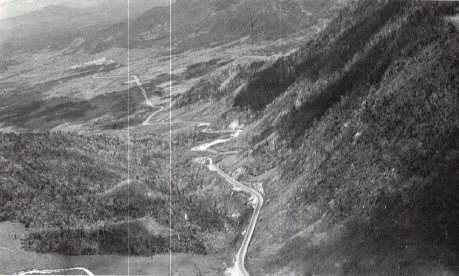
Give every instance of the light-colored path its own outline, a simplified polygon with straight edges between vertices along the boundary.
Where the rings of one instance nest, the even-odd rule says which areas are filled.
[[[253,234],[260,211],[263,204],[263,198],[261,194],[254,189],[247,186],[232,178],[218,167],[218,165],[213,164],[212,158],[208,157],[204,157],[195,159],[202,164],[207,166],[210,171],[216,172],[222,177],[236,188],[250,194],[252,196],[249,200],[254,209],[253,213],[248,226],[245,232],[243,241],[235,257],[233,267],[228,268],[225,274],[232,276],[248,276],[249,274],[245,268],[245,259],[249,243]],[[214,141],[197,146],[191,149],[193,151],[206,151],[214,153],[218,153],[217,151],[209,149],[212,146],[218,144],[227,142],[236,137],[241,133],[241,130],[209,130],[209,124],[205,123],[199,125],[207,127],[202,131],[205,133],[212,133],[231,134],[231,138],[213,140]]]
[[[254,208],[254,210],[248,226],[245,232],[243,241],[234,259],[234,265],[226,270],[226,275],[237,276],[247,276],[250,274],[246,271],[244,263],[249,243],[253,234],[260,211],[263,204],[263,196],[257,191],[239,182],[232,178],[213,163],[212,157],[201,157],[196,159],[200,163],[207,166],[210,171],[216,172],[222,177],[236,188],[241,190],[251,195],[250,202]],[[145,99],[145,103],[149,106],[154,107],[161,107],[149,115],[142,124],[144,126],[160,124],[170,124],[175,123],[195,124],[206,127],[202,131],[203,133],[224,134],[231,136],[228,138],[221,138],[192,148],[191,151],[202,152],[209,152],[215,154],[228,154],[235,153],[238,151],[222,153],[209,148],[215,145],[227,142],[238,136],[243,130],[210,130],[210,123],[188,121],[151,122],[152,118],[164,109],[164,106],[151,102],[146,93],[139,78],[133,74],[132,77],[139,88]],[[88,275],[94,275],[91,271],[83,267],[77,267],[73,268],[53,269],[36,270],[36,269],[16,273],[21,275],[40,274],[47,274],[74,271],[84,272]],[[99,72],[104,68],[104,66],[92,77],[96,79],[125,78],[124,76],[108,76],[104,77],[98,76]]]
[[[83,267],[73,267],[75,268],[58,269],[54,269],[46,270],[48,269],[42,270],[37,270],[35,269],[17,273],[19,275],[31,275],[50,274],[57,275],[62,274],[66,272],[74,272],[70,275],[76,275],[82,272],[87,273],[81,275],[89,275],[94,276],[94,274],[89,270]]]
[[[216,172],[235,187],[251,195],[250,202],[254,208],[254,211],[248,226],[245,232],[243,241],[234,259],[234,266],[227,269],[226,274],[233,276],[248,276],[249,274],[245,268],[245,259],[249,243],[253,234],[260,211],[263,204],[263,196],[257,191],[239,182],[232,178],[217,166],[213,164],[213,160],[209,157],[205,157],[196,159],[202,164],[207,164],[208,170]],[[153,117],[164,109],[163,105],[161,108],[150,115],[141,125],[146,126],[156,124],[169,124],[174,123],[196,124],[205,127],[202,131],[203,133],[222,134],[229,134],[230,138],[220,138],[215,140],[192,148],[191,151],[209,152],[215,154],[219,154],[218,151],[211,149],[211,147],[221,143],[225,143],[237,137],[243,130],[210,130],[210,123],[201,122],[185,121],[155,122],[150,122]],[[140,81],[137,77],[134,77],[137,84],[147,100],[147,104],[151,106],[156,106],[148,100],[145,92]],[[228,153],[237,153],[235,152],[225,152]]]
[[[263,204],[263,198],[261,194],[256,190],[245,185],[239,182],[232,178],[218,167],[218,166],[214,164],[211,158],[204,158],[202,164],[206,164],[210,171],[215,171],[222,177],[236,188],[248,193],[251,195],[250,202],[254,208],[254,211],[251,218],[248,226],[245,231],[244,239],[235,257],[233,267],[228,268],[225,275],[236,276],[248,276],[249,274],[245,268],[245,259],[249,243],[253,234],[260,211]]]
[[[24,275],[48,274],[61,274],[71,272],[73,271],[78,272],[83,272],[89,275],[94,275],[89,269],[82,267],[77,267],[73,268],[51,269],[44,269],[40,270],[36,269],[31,269],[26,271],[22,271],[15,274]],[[137,76],[133,75],[131,76],[139,88],[142,94],[145,99],[145,103],[149,106],[156,107],[147,96],[145,89],[144,89],[140,80]],[[121,78],[125,78],[125,76],[98,76],[99,72],[107,65],[104,65],[99,69],[93,77],[95,79],[104,79]],[[158,110],[154,111],[146,120],[143,125],[147,125],[149,120],[156,114],[164,108],[162,107]]]
[[[254,208],[254,211],[248,226],[245,232],[243,241],[234,259],[234,266],[227,269],[226,274],[233,276],[248,276],[249,274],[245,268],[245,259],[249,243],[253,234],[260,211],[263,204],[263,196],[257,191],[239,182],[232,178],[217,166],[213,164],[213,160],[209,157],[197,159],[203,164],[207,163],[208,170],[216,172],[235,187],[251,195],[250,202]],[[190,121],[183,121],[155,122],[151,122],[152,118],[164,109],[162,105],[159,110],[157,110],[150,114],[142,124],[144,126],[160,124],[170,124],[174,123],[197,124],[205,127],[202,131],[203,133],[222,134],[229,134],[230,138],[220,138],[213,141],[192,148],[191,150],[194,151],[209,152],[217,155],[219,152],[210,148],[215,145],[228,142],[239,135],[243,130],[210,130],[210,123]],[[132,76],[140,89],[146,101],[146,104],[152,107],[158,106],[151,102],[146,93],[139,78],[136,76]],[[94,78],[102,78],[95,75]]]

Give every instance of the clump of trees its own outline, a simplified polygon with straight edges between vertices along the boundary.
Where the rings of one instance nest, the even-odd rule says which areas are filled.
[[[458,196],[457,183],[453,176],[457,175],[458,145],[456,139],[459,119],[456,111],[458,99],[457,89],[458,77],[455,68],[459,48],[456,29],[442,18],[447,14],[451,14],[458,4],[419,3],[387,0],[376,5],[384,5],[376,10],[379,15],[367,11],[365,22],[371,26],[378,26],[372,20],[388,19],[380,27],[362,28],[372,35],[362,34],[364,46],[354,54],[349,62],[330,60],[331,64],[318,65],[311,74],[306,68],[305,79],[299,80],[301,84],[314,83],[313,89],[303,94],[302,103],[283,116],[276,128],[282,141],[277,154],[282,156],[281,167],[284,178],[295,182],[294,210],[303,210],[304,206],[317,206],[333,222],[350,222],[348,230],[352,238],[396,243],[402,240],[415,240],[421,244],[442,246],[454,252],[458,249],[457,234],[457,207],[454,202]],[[338,37],[325,46],[323,51],[340,52],[334,41],[341,41]],[[299,95],[302,85],[290,88]],[[366,0],[361,5],[375,5]],[[355,22],[348,22],[351,29]],[[262,155],[270,154],[259,150]]]
[[[23,242],[24,248],[39,252],[51,252],[68,255],[107,254],[149,255],[169,252],[169,239],[161,236],[153,236],[140,224],[135,222],[131,223],[126,222],[118,224],[100,227],[95,229],[85,228],[65,228],[57,230],[44,230],[30,233]]]
[[[300,107],[294,108],[281,119],[277,126],[280,134],[284,139],[295,140],[303,135],[305,131],[311,127],[333,106],[349,93],[358,94],[363,94],[372,88],[377,88],[388,67],[398,59],[412,56],[418,53],[425,46],[437,39],[447,39],[447,34],[443,25],[439,24],[439,14],[445,9],[442,5],[441,11],[427,7],[420,9],[411,9],[406,16],[408,20],[401,25],[397,30],[392,30],[386,35],[381,36],[344,71],[338,71],[368,43],[370,38],[376,34],[381,28],[403,12],[404,8],[408,9],[409,3],[402,1],[389,1],[385,5],[347,30],[331,45],[318,53],[311,53],[301,65],[305,68],[303,73],[313,81],[323,75],[338,72],[338,76],[307,96]]]
[[[203,241],[201,233],[224,230],[225,215],[214,210],[215,206],[210,204],[199,195],[190,196],[191,189],[178,189],[177,185],[173,183],[173,193],[169,196],[169,165],[164,160],[169,158],[169,142],[163,139],[160,134],[132,135],[130,151],[130,171],[131,181],[129,185],[123,185],[123,181],[127,179],[127,143],[119,138],[105,135],[80,135],[75,133],[56,132],[52,133],[0,133],[0,217],[1,221],[17,221],[34,230],[24,239],[23,244],[27,249],[42,252],[53,252],[70,255],[89,254],[121,254],[150,255],[169,251],[169,237],[153,236],[142,224],[129,223],[130,232],[126,232],[128,220],[145,217],[152,217],[161,225],[169,226],[171,222],[174,234],[171,243],[173,252],[190,252],[203,255],[208,252],[208,247]],[[179,138],[178,144],[186,144],[186,150],[173,153],[188,152],[191,140],[202,140],[209,138],[197,130],[191,134]],[[179,167],[190,166],[192,157],[191,153],[182,157],[174,156],[175,164]],[[202,181],[193,174],[191,178],[183,176],[184,181],[190,181],[190,187]],[[194,171],[204,173],[205,169],[195,165]],[[172,206],[173,220],[169,221],[170,202]],[[187,219],[182,215],[184,210],[187,214]]]

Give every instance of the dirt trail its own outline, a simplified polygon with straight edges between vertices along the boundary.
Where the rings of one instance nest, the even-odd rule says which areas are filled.
[[[249,202],[253,205],[254,211],[245,232],[243,241],[234,259],[234,264],[226,270],[225,274],[229,276],[248,276],[249,274],[245,268],[245,259],[249,243],[253,234],[260,211],[263,204],[263,197],[259,192],[252,188],[247,186],[232,178],[218,167],[219,166],[214,164],[212,158],[208,157],[202,157],[194,159],[197,162],[207,166],[210,171],[216,172],[227,181],[232,184],[234,188],[239,189],[251,195]],[[227,142],[238,136],[243,130],[209,130],[210,123],[203,123],[207,127],[201,132],[208,133],[232,134],[230,138],[213,140],[214,141],[197,146],[191,149],[193,151],[205,151],[218,154],[218,152],[209,148],[214,145]]]
[[[34,270],[36,269],[26,271],[24,272],[18,272],[17,275],[31,275],[50,274],[55,274],[53,275],[64,274],[61,272],[68,272],[73,271],[78,272],[82,272],[86,273],[85,275],[89,275],[94,276],[94,274],[89,270],[83,267],[73,267],[75,268],[58,269],[54,269],[46,270],[48,269],[42,270]],[[73,273],[70,275],[83,275],[85,274],[79,274]]]
[[[232,276],[248,276],[249,274],[245,268],[244,262],[249,244],[263,203],[263,197],[259,192],[237,181],[231,177],[214,164],[211,157],[199,157],[194,160],[200,163],[207,166],[210,171],[216,172],[227,181],[235,187],[251,195],[250,202],[254,208],[254,212],[252,216],[249,224],[245,232],[243,241],[234,259],[234,265],[226,270],[225,274]],[[191,121],[186,121],[150,122],[152,118],[164,109],[164,106],[151,102],[146,93],[139,78],[133,74],[132,77],[136,83],[145,99],[145,103],[149,106],[154,107],[161,107],[148,116],[142,124],[144,126],[160,124],[173,124],[180,123],[191,124],[205,127],[202,131],[203,133],[222,134],[230,134],[229,138],[221,138],[192,148],[191,151],[202,152],[209,152],[213,154],[230,154],[237,153],[237,151],[221,153],[209,148],[215,145],[227,142],[237,137],[243,130],[210,130],[210,123]],[[46,274],[73,271],[78,271],[86,273],[88,275],[94,275],[91,271],[83,267],[74,267],[76,268],[51,269],[38,270],[34,269],[16,273],[21,275],[40,274]],[[105,67],[103,65],[92,78],[97,79],[124,78],[126,76],[112,76],[102,77],[98,76],[99,72]]]

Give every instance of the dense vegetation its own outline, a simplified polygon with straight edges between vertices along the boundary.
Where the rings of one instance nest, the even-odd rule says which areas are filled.
[[[169,242],[169,237],[160,235],[153,235],[140,223],[135,221],[131,222],[124,222],[101,227],[94,229],[77,228],[73,229],[68,228],[56,230],[44,230],[36,232],[32,232],[23,243],[26,248],[39,252],[54,252],[69,255],[108,254],[151,255],[163,253],[167,253],[171,250],[176,253],[183,252],[191,252],[197,254],[205,254],[206,250],[202,243],[195,238],[191,232],[187,235],[185,231],[180,239],[174,238],[171,244]]]
[[[301,106],[287,114],[279,125],[283,128],[280,133],[285,136],[292,134],[292,140],[303,134],[305,130],[313,125],[315,121],[320,119],[328,109],[340,101],[342,97],[351,92],[355,94],[363,93],[372,87],[377,88],[387,69],[397,59],[413,56],[423,49],[420,45],[427,45],[432,42],[447,41],[452,30],[439,23],[440,16],[454,12],[453,4],[449,9],[433,9],[425,7],[421,10],[413,11],[407,15],[407,21],[402,23],[388,34],[377,38],[363,51],[367,41],[389,22],[395,19],[407,4],[403,5],[403,1],[392,1],[378,9],[368,17],[348,29],[327,49],[318,53],[312,52],[312,61],[309,57],[304,64],[305,68],[304,73],[306,77],[312,81],[316,81],[319,75],[340,71],[345,64],[350,63],[349,67],[342,71],[337,77],[330,80],[324,87],[308,95]],[[357,61],[349,61],[359,52]]]
[[[294,81],[271,99],[272,105],[251,104],[250,91],[261,97],[256,89],[248,90],[243,103],[250,108],[263,110],[262,121],[252,137],[254,159],[269,169],[279,165],[282,181],[291,183],[293,189],[282,189],[275,183],[268,188],[273,194],[290,201],[288,217],[279,213],[266,223],[273,225],[279,220],[295,221],[286,230],[279,228],[282,235],[290,236],[296,234],[294,239],[287,240],[274,259],[264,260],[272,266],[258,270],[261,274],[276,271],[276,264],[281,267],[292,266],[304,272],[320,272],[354,274],[378,271],[382,274],[392,274],[398,271],[384,266],[388,263],[409,274],[416,274],[423,265],[432,263],[455,270],[459,237],[457,205],[459,145],[456,138],[459,132],[457,72],[459,42],[456,27],[444,20],[444,16],[454,14],[458,3],[418,3],[411,1],[360,1],[343,12],[318,38],[293,55],[295,68],[277,74],[286,76],[294,72]],[[339,235],[337,239],[314,247],[304,231],[311,225],[330,235]],[[274,128],[270,122],[278,110],[289,110],[280,116]],[[340,256],[347,261],[342,266],[331,268],[327,261],[335,263]],[[280,163],[272,162],[271,156],[283,156]],[[261,238],[253,243],[255,247],[267,242]],[[370,266],[364,263],[368,258],[372,260]],[[257,267],[263,267],[263,263],[257,263]]]
[[[254,73],[249,77],[247,88],[236,95],[233,106],[246,108],[247,107],[255,111],[259,111],[265,107],[286,90],[289,85],[292,84],[295,79],[294,72],[295,69],[292,65],[291,57],[287,58],[278,59],[275,64]]]
[[[199,102],[211,100],[220,100],[226,97],[243,85],[250,79],[257,78],[253,76],[264,76],[263,66],[267,63],[262,60],[252,60],[254,61],[242,62],[240,63],[234,62],[225,69],[220,71],[219,74],[211,75],[207,75],[200,79],[185,93],[178,98],[174,105],[175,108],[179,108]],[[237,101],[246,94],[247,86],[234,97]],[[243,105],[236,105],[234,106],[243,107]],[[270,71],[272,67],[268,67]]]
[[[249,251],[248,268],[256,274],[284,274],[285,268],[302,274],[341,275],[345,274],[414,275],[427,271],[457,271],[457,253],[459,248],[458,207],[459,116],[457,112],[459,39],[457,29],[444,20],[444,16],[453,14],[458,7],[458,3],[425,3],[398,0],[354,1],[312,41],[296,52],[275,62],[254,61],[226,66],[216,60],[190,65],[182,75],[163,74],[145,84],[152,92],[156,84],[172,78],[177,81],[206,75],[174,102],[181,116],[201,102],[212,100],[215,104],[209,111],[192,113],[195,119],[201,114],[216,119],[213,125],[226,125],[236,117],[243,121],[245,131],[229,145],[242,149],[240,154],[215,157],[229,173],[239,167],[244,172],[237,177],[261,179],[265,190],[265,201]],[[244,204],[248,198],[231,190],[228,184],[193,161],[197,154],[189,151],[190,147],[219,137],[177,124],[173,126],[172,156],[169,155],[169,141],[160,127],[154,132],[133,129],[130,139],[129,175],[133,180],[127,185],[127,142],[104,135],[78,135],[71,133],[0,134],[0,219],[23,222],[31,233],[22,242],[30,250],[71,254],[121,254],[148,255],[167,252],[171,243],[173,252],[212,253],[235,247],[252,209]],[[255,11],[250,1],[218,1],[211,4],[177,1],[176,6],[186,7],[183,32],[178,34],[177,49],[198,46],[218,40],[225,41],[247,35],[250,29],[265,29],[257,25],[274,19],[261,16],[252,21]],[[125,128],[125,91],[117,91],[82,102],[70,103],[56,99],[5,108],[0,114],[7,125],[31,126],[35,122],[57,125],[53,112],[61,113],[61,118],[77,121],[103,115],[109,108],[115,120],[103,125],[104,129]],[[143,40],[142,35],[167,18],[164,7],[146,12],[132,27],[139,36],[133,39],[133,47],[144,47],[167,38],[149,33],[151,40]],[[132,89],[131,112],[148,113],[140,108],[143,101],[140,91]],[[172,226],[172,240],[163,233],[156,233],[143,222],[144,217],[168,230]],[[231,16],[225,25],[218,16],[245,8],[241,21]],[[269,30],[257,37],[250,35],[251,41],[276,37],[275,31]],[[217,15],[201,19],[203,5],[207,5]],[[40,84],[28,91],[43,91],[56,82]],[[111,37],[126,26],[120,24],[107,30]],[[187,42],[190,29],[203,30]],[[216,28],[227,30],[228,38],[215,33]],[[216,110],[227,104],[233,104],[233,110]],[[130,123],[141,123],[139,116]],[[109,40],[102,48],[113,46]],[[6,97],[6,107],[12,98]],[[286,32],[285,23],[280,30]]]
[[[191,161],[192,154],[182,154],[189,151],[190,142],[201,141],[207,138],[199,130],[176,137],[175,146],[186,145],[186,149],[175,152],[173,192],[169,198],[169,168],[164,160],[169,158],[168,143],[157,134],[133,136],[131,141],[133,145],[130,150],[130,172],[131,180],[127,182],[127,144],[121,139],[103,135],[80,135],[73,133],[57,132],[53,133],[1,134],[0,153],[2,157],[0,173],[0,221],[19,221],[31,230],[22,242],[26,249],[42,252],[53,252],[71,255],[86,254],[107,254],[111,253],[141,255],[148,255],[169,252],[169,244],[174,253],[189,252],[201,254],[220,249],[213,245],[212,234],[223,231],[232,232],[242,222],[231,218],[231,207],[217,204],[223,198],[222,191],[215,183],[204,179],[205,170]],[[172,210],[173,235],[170,241],[168,230],[161,234],[154,233],[142,219],[154,220],[160,229],[170,224],[169,215]],[[240,205],[233,201],[243,201],[241,197],[225,198],[233,206]],[[224,193],[228,194],[230,189],[228,185]],[[189,167],[184,171],[176,168]],[[200,188],[196,189],[197,182]]]

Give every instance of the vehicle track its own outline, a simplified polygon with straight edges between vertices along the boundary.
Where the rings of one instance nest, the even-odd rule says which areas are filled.
[[[222,177],[236,188],[248,193],[252,196],[249,201],[255,209],[245,232],[243,241],[234,259],[234,264],[225,271],[225,275],[236,276],[249,276],[244,264],[247,251],[263,202],[263,197],[258,191],[239,182],[231,177],[214,164],[211,157],[197,157],[194,161],[206,166],[211,171],[216,172]],[[174,124],[179,123],[192,124],[196,124],[200,127],[204,126],[203,133],[222,134],[229,134],[230,138],[220,138],[215,140],[192,148],[191,151],[200,152],[209,152],[213,154],[234,154],[238,151],[226,152],[219,152],[209,148],[218,144],[225,143],[237,137],[243,130],[210,130],[210,123],[193,121],[183,121],[179,120],[175,121],[158,122],[150,122],[152,118],[164,109],[164,106],[151,102],[140,80],[136,75],[131,76],[136,83],[145,99],[145,104],[151,107],[160,107],[148,116],[142,124],[144,126],[162,124]],[[39,270],[35,269],[22,272],[18,272],[19,275],[42,274],[46,274],[64,272],[74,270],[79,270],[84,272],[88,275],[94,275],[90,270],[82,267],[74,267],[76,268],[50,269]],[[107,65],[103,65],[92,78],[97,79],[125,78],[125,76],[111,76],[101,77],[96,75]]]

